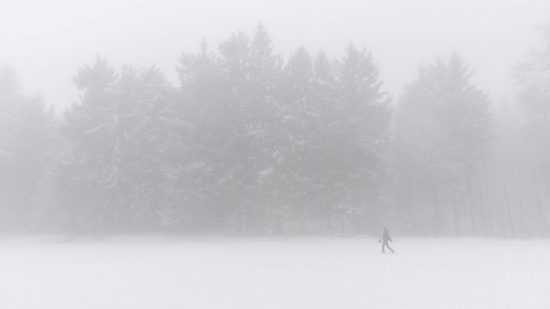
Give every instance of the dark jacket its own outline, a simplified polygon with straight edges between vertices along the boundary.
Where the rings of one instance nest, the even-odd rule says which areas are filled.
[[[392,241],[392,239],[389,234],[389,232],[385,229],[382,236],[382,240],[385,242],[390,241]]]

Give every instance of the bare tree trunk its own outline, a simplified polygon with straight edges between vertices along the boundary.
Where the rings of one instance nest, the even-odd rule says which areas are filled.
[[[540,182],[544,180],[539,181],[535,168],[533,166],[532,173],[532,179],[534,180],[534,184],[533,184],[535,191],[534,189],[535,198],[538,214],[542,221],[542,232],[547,235],[547,229],[546,224],[547,220],[546,217],[546,213],[542,203],[541,195],[539,185],[542,185],[544,188],[544,183],[540,184]]]
[[[434,236],[439,236],[440,229],[439,228],[441,217],[441,208],[439,203],[438,190],[434,190],[432,198],[433,198],[433,223],[432,221],[433,226],[432,227]]]
[[[495,206],[497,201],[491,199],[490,189],[489,185],[488,176],[487,165],[483,164],[481,168],[481,189],[480,194],[483,195],[483,199],[485,203],[485,207],[487,210],[486,225],[487,223],[487,234],[493,235],[497,233],[496,212]]]
[[[509,199],[508,192],[505,185],[503,185],[503,193],[505,201],[506,207],[509,223],[509,225],[511,229],[511,235],[514,237],[516,237],[516,229],[514,221],[514,218],[512,214],[511,207]]]
[[[471,233],[475,235],[478,231],[475,209],[473,201],[472,193],[471,176],[467,174],[467,198],[469,207],[470,219],[471,229]]]
[[[458,195],[458,191],[457,193],[455,189],[454,191],[453,204],[453,209],[454,213],[453,217],[454,221],[455,236],[459,236],[460,234],[460,227],[459,212]]]
[[[478,170],[476,178],[477,180],[477,195],[476,193],[480,217],[479,219],[481,220],[480,225],[483,235],[489,235],[489,210],[487,200],[484,198],[486,197],[485,190],[485,185],[483,175],[482,166]]]
[[[325,219],[325,228],[327,233],[331,233],[332,231],[331,216],[329,215],[327,215]]]

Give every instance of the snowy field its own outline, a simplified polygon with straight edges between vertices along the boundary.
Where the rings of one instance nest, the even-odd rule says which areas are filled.
[[[365,238],[231,239],[177,239],[145,237],[133,238],[119,238],[98,241],[79,240],[65,241],[40,238],[0,238],[0,309],[53,308],[57,309],[90,308],[174,309],[191,308],[278,308],[331,308],[459,308],[464,309],[488,308],[550,309],[550,240],[438,239],[396,239],[393,244],[398,254],[380,254],[377,240]]]

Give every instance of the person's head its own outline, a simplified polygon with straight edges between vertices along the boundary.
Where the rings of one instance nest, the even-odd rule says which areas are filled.
[[[387,228],[386,227],[382,228],[385,230],[383,231],[387,231]]]

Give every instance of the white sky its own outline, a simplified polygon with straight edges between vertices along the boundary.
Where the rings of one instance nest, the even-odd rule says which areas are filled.
[[[174,69],[180,52],[197,50],[200,41],[203,37],[213,46],[237,30],[251,31],[261,20],[272,35],[276,48],[284,55],[302,45],[313,51],[322,48],[332,56],[340,56],[349,41],[372,51],[376,60],[380,64],[387,89],[396,97],[404,84],[414,78],[418,64],[457,50],[476,69],[476,81],[495,98],[512,93],[511,66],[526,56],[528,49],[538,41],[537,25],[550,20],[550,0],[362,0],[315,1],[279,0],[275,1],[225,0],[178,1],[174,0],[103,0],[87,1],[65,0],[0,0],[0,61],[15,67],[26,93],[39,93],[47,103],[62,108],[77,100],[78,94],[72,83],[72,78],[83,63],[91,62],[98,53],[104,56],[114,65],[131,64],[141,66],[158,65],[171,79],[175,79]]]

